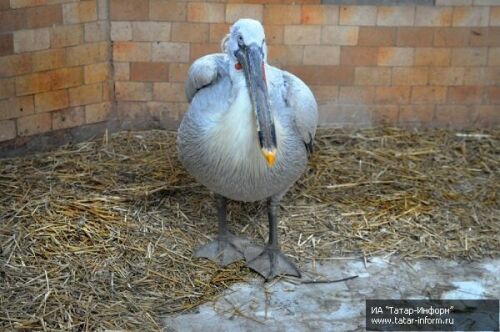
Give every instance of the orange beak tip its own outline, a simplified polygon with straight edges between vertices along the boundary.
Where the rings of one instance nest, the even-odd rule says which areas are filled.
[[[262,149],[262,152],[264,156],[269,167],[273,167],[275,165],[276,161],[276,150],[274,149],[272,150]]]

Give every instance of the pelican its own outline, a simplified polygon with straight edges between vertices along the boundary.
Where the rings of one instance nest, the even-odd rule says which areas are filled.
[[[279,202],[305,169],[312,149],[318,119],[317,104],[311,91],[301,80],[292,74],[267,64],[267,48],[263,26],[257,20],[241,19],[231,26],[229,33],[222,41],[221,46],[224,53],[206,55],[195,61],[189,69],[185,90],[190,106],[183,118],[178,131],[177,146],[180,159],[187,170],[199,182],[215,193],[219,227],[216,239],[198,249],[193,256],[208,258],[224,266],[241,259],[246,259],[246,265],[268,280],[280,275],[290,275],[300,277],[300,271],[280,250],[277,227]],[[247,202],[267,200],[269,228],[269,240],[265,246],[254,245],[249,240],[237,237],[228,230],[226,218],[226,199]]]

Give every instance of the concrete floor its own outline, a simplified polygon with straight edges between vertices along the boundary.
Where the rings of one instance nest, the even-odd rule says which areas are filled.
[[[365,322],[365,299],[423,299],[428,298],[439,299],[498,299],[500,295],[500,259],[476,262],[436,261],[418,261],[410,263],[402,262],[397,258],[385,259],[378,257],[366,263],[358,260],[333,260],[312,266],[306,266],[302,281],[318,279],[334,280],[356,275],[357,278],[341,282],[317,283],[303,283],[297,279],[287,279],[266,283],[257,277],[249,283],[235,285],[221,296],[216,302],[206,303],[193,312],[166,317],[164,321],[167,331],[334,331],[357,331],[364,330]]]

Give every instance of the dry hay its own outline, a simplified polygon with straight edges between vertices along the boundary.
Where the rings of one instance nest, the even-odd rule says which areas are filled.
[[[29,157],[0,160],[0,329],[90,330],[112,328],[152,330],[160,328],[157,319],[162,314],[189,309],[212,298],[232,284],[254,275],[239,262],[223,269],[209,262],[191,258],[192,250],[209,239],[217,228],[213,199],[207,191],[184,172],[175,155],[175,134],[161,131],[118,133],[93,141],[64,147],[56,151]],[[342,257],[365,257],[397,254],[407,259],[430,258],[478,259],[499,254],[500,130],[484,131],[478,134],[463,134],[442,130],[410,131],[386,128],[353,131],[341,130],[320,130],[316,144],[316,152],[309,168],[283,201],[279,228],[284,250],[302,266],[312,261]],[[229,217],[234,231],[262,243],[266,240],[265,210],[263,203],[247,204],[231,203]]]

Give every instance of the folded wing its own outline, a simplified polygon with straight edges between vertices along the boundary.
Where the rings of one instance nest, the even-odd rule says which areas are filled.
[[[224,71],[226,70],[224,64],[227,60],[226,54],[218,53],[220,54],[212,54],[204,56],[196,60],[191,66],[188,73],[188,78],[186,82],[185,89],[186,96],[188,101],[191,102],[197,92],[201,89],[215,83],[219,78],[223,76]]]
[[[313,142],[316,131],[318,120],[318,113],[316,101],[311,91],[304,82],[294,75],[288,72],[283,72],[283,76],[285,84],[285,101],[289,107],[293,110],[295,126],[298,133],[304,142],[309,155],[313,152]]]

